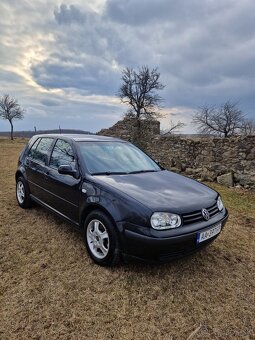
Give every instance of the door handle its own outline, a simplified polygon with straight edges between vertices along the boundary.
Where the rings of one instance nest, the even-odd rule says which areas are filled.
[[[44,179],[47,180],[49,179],[50,171],[49,173],[48,171],[44,173]]]

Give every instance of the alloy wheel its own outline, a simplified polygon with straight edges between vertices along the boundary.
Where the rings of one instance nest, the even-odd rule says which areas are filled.
[[[90,221],[88,225],[86,234],[87,240],[88,245],[90,250],[95,257],[99,259],[103,259],[108,255],[109,249],[109,235],[106,228],[100,220],[94,219]]]
[[[24,203],[25,197],[25,191],[24,184],[20,181],[18,181],[17,184],[17,189],[16,187],[17,193],[17,198],[19,203],[22,204]]]

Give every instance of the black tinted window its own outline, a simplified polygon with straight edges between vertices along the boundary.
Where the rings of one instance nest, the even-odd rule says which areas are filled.
[[[52,144],[53,140],[52,138],[41,138],[38,143],[36,142],[33,146],[31,149],[31,155],[28,155],[31,157],[35,160],[45,163],[46,157],[49,150]],[[36,144],[38,145],[35,146],[35,144]],[[35,147],[33,150],[34,145]]]
[[[71,145],[67,142],[63,140],[59,139],[56,143],[54,147],[50,161],[50,166],[57,168],[61,165],[71,165],[74,169],[75,167],[75,159],[73,151]]]
[[[28,153],[28,157],[34,158],[34,157],[36,150],[37,147],[39,143],[41,138],[38,138],[34,143],[30,149]]]

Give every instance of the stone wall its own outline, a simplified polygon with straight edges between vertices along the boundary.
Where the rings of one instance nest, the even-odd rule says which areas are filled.
[[[145,147],[145,151],[162,164],[165,168],[202,180],[214,181],[217,180],[223,184],[231,185],[242,185],[240,186],[255,188],[255,136],[239,136],[228,138],[184,137],[180,136],[162,136],[157,133],[155,133]],[[120,121],[111,128],[99,131],[100,134],[119,137],[126,140],[130,140],[128,121]]]
[[[133,118],[126,118],[124,119],[119,121],[111,127],[107,129],[103,129],[101,130],[97,133],[98,135],[113,136],[119,137],[126,140],[131,140],[134,133],[136,122]],[[152,135],[159,135],[160,133],[160,122],[156,120],[151,120],[153,121],[141,121],[141,125],[142,129],[146,129],[149,130]]]
[[[155,136],[149,145],[147,150],[151,156],[159,161],[164,166],[175,171],[180,172],[198,179],[213,181],[217,180],[223,184],[227,181],[228,185],[238,184],[245,187],[251,187],[255,188],[255,136],[224,138],[195,138],[171,137]],[[218,177],[226,174],[227,176]]]

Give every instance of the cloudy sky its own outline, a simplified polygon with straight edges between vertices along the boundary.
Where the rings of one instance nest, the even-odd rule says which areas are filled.
[[[238,101],[241,109],[250,117],[255,118],[255,0],[247,0],[93,0],[53,1],[47,0],[0,0],[0,95],[7,93],[15,97],[26,110],[25,120],[14,123],[17,130],[56,128],[77,128],[95,132],[102,128],[110,126],[121,118],[126,109],[119,101],[116,94],[120,85],[121,71],[125,66],[137,68],[143,65],[158,67],[161,74],[161,80],[166,86],[160,95],[165,99],[163,111],[168,114],[163,123],[165,127],[168,119],[186,121],[184,132],[193,132],[194,128],[190,123],[190,118],[197,107],[206,103],[218,105],[227,100]],[[8,130],[9,126],[6,121],[0,120],[0,130]]]

